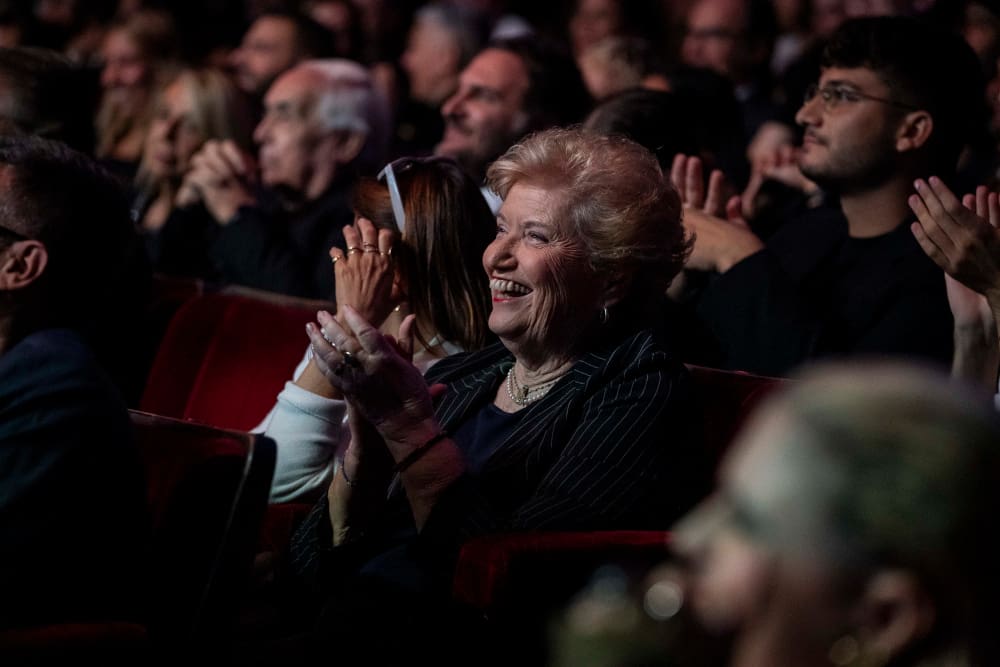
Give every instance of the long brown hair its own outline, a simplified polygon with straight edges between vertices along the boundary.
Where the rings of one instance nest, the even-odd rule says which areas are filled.
[[[403,158],[392,163],[406,219],[402,243],[392,252],[402,266],[406,279],[410,306],[417,319],[418,335],[426,346],[424,335],[433,335],[469,350],[481,349],[488,340],[489,295],[487,278],[482,268],[482,254],[495,235],[494,218],[477,184],[452,160],[445,158]],[[375,179],[363,179],[355,189],[353,205],[357,215],[370,219],[377,227],[398,229],[387,186]]]

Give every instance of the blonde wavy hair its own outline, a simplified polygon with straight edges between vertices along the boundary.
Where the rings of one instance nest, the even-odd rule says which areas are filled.
[[[578,127],[550,129],[531,135],[512,147],[489,167],[486,184],[504,199],[517,183],[542,187],[557,195],[557,207],[551,218],[565,220],[586,249],[592,267],[598,274],[631,278],[630,297],[645,303],[648,298],[659,297],[682,268],[691,246],[681,224],[681,201],[668,176],[663,173],[655,157],[643,146],[622,137],[601,136]]]

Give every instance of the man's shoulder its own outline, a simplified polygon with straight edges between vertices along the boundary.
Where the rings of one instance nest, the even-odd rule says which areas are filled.
[[[23,338],[0,357],[0,376],[12,368],[24,371],[41,373],[60,372],[70,369],[87,367],[94,363],[92,352],[79,334],[71,330],[62,328],[37,331]]]
[[[27,335],[0,357],[0,405],[6,407],[39,399],[44,396],[74,396],[83,404],[95,405],[101,403],[124,407],[121,399],[108,376],[96,360],[90,348],[79,334],[68,329],[47,329]]]

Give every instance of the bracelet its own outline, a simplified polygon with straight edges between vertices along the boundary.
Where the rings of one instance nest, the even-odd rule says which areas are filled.
[[[410,452],[409,454],[396,464],[393,470],[396,474],[403,472],[430,450],[435,445],[448,437],[447,432],[441,431],[419,447]]]

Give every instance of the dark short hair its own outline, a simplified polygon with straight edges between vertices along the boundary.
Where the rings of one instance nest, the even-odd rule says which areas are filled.
[[[701,144],[702,133],[697,130],[701,118],[692,105],[674,93],[633,87],[600,103],[587,118],[585,127],[599,134],[623,136],[642,145],[655,155],[662,168],[669,170],[676,154],[699,155],[710,148]]]
[[[890,90],[893,99],[900,103],[929,112],[934,122],[934,129],[928,145],[932,168],[940,173],[952,173],[961,150],[972,137],[976,136],[986,117],[984,86],[980,65],[973,51],[959,36],[917,19],[905,17],[875,17],[853,19],[845,22],[831,37],[825,49],[822,60],[822,67],[865,68],[873,70]]]
[[[513,54],[521,60],[528,74],[529,86],[525,95],[523,107],[529,118],[528,132],[555,126],[565,126],[582,120],[593,103],[575,62],[567,50],[551,39],[534,35],[530,36],[492,40],[486,48],[502,50]]]
[[[4,90],[3,100],[0,104],[0,117],[4,131],[36,135],[64,142],[84,153],[92,153],[94,146],[94,129],[92,120],[97,104],[99,90],[96,77],[90,71],[77,67],[67,58],[56,52],[37,48],[0,48],[0,89]]]
[[[101,317],[106,308],[114,308],[114,294],[126,299],[126,291],[141,288],[132,281],[145,264],[139,239],[130,219],[127,199],[119,182],[89,158],[61,143],[32,136],[0,136],[0,168],[12,171],[8,189],[0,193],[0,219],[13,230],[45,245],[49,258],[44,274],[23,297],[32,303],[19,303],[18,307],[37,312],[40,307],[45,309],[45,324],[77,327]]]
[[[289,21],[293,25],[296,35],[296,48],[303,59],[319,59],[333,57],[337,55],[334,50],[335,37],[327,28],[302,12],[287,10],[276,9],[263,12],[256,16],[255,21],[265,18],[271,18]]]

